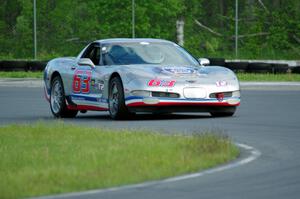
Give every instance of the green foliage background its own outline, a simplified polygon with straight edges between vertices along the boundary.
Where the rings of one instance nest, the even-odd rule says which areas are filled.
[[[176,20],[183,18],[185,22],[185,43],[184,47],[198,57],[217,57],[234,58],[234,26],[235,0],[227,0],[135,0],[136,25],[135,29],[136,37],[149,38],[161,38],[176,41]],[[37,0],[37,23],[38,59],[48,59],[59,56],[74,56],[88,43],[97,39],[124,37],[131,37],[131,10],[131,0]],[[239,58],[245,58],[258,59],[262,58],[275,59],[300,59],[300,0],[239,0],[239,34],[244,37],[239,38]],[[0,0],[0,59],[30,59],[33,55],[33,0]],[[218,36],[197,25],[196,20],[223,36]],[[248,36],[257,33],[264,33],[264,35],[256,36]]]

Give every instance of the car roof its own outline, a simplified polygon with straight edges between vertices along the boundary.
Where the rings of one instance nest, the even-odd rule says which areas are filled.
[[[112,39],[107,39],[97,40],[94,42],[98,42],[102,44],[119,43],[129,43],[144,42],[148,42],[165,43],[173,43],[173,42],[162,39],[145,38],[114,38]]]

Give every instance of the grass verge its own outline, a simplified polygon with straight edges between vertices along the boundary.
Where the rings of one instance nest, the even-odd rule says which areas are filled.
[[[34,72],[16,71],[8,72],[0,71],[0,78],[42,78],[43,76],[43,72]]]
[[[251,81],[268,82],[300,82],[300,74],[264,74],[246,73],[238,73],[237,75],[240,81]]]
[[[1,157],[0,166],[0,198],[17,198],[61,193],[103,188],[160,179],[193,172],[212,167],[229,161],[237,157],[239,153],[237,148],[228,137],[209,133],[196,134],[192,136],[174,135],[166,135],[150,132],[124,130],[120,131],[82,127],[60,123],[48,124],[40,123],[32,125],[12,125],[0,127],[0,153]]]

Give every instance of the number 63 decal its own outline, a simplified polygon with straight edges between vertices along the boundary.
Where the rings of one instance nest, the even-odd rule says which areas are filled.
[[[81,70],[76,70],[74,75],[73,78],[73,83],[72,85],[74,94],[75,93],[89,93],[90,91],[90,82],[92,73],[91,71]]]
[[[153,80],[151,80],[148,82],[148,86],[155,87],[173,87],[175,85],[176,81],[174,80],[168,81],[170,80],[151,79]]]

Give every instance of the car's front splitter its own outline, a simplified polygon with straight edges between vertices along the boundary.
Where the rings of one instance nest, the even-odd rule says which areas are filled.
[[[220,100],[216,99],[177,99],[159,98],[137,97],[139,96],[135,97],[129,97],[125,99],[125,102],[128,107],[151,106],[180,106],[223,106],[221,107],[228,106],[239,106],[240,104],[240,98],[230,97],[232,98],[225,98]]]

